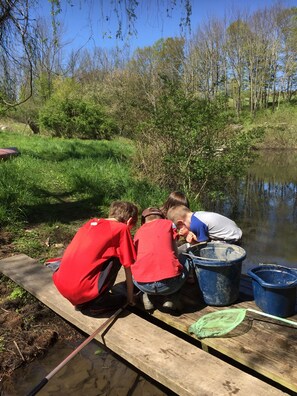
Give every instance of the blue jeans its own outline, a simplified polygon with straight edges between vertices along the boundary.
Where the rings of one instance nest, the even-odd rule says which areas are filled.
[[[147,283],[138,282],[133,279],[135,286],[141,291],[150,295],[168,295],[176,293],[184,284],[189,274],[189,262],[185,256],[180,255],[179,258],[180,261],[183,266],[183,269],[180,275],[175,277]]]
[[[60,267],[61,259],[57,259],[56,261],[52,261],[48,263],[45,263],[46,267],[50,269],[53,273],[54,272]]]

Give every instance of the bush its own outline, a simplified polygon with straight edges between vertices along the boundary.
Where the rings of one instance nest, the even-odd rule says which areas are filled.
[[[180,189],[188,194],[198,195],[204,191],[211,195],[224,191],[226,186],[244,174],[252,155],[251,146],[261,133],[260,129],[253,131],[246,131],[232,120],[232,113],[226,111],[225,98],[219,98],[212,102],[205,101],[189,95],[172,87],[170,91],[162,95],[158,103],[157,110],[147,123],[141,125],[138,141],[139,145],[137,164],[142,171],[155,182],[170,190]]]
[[[117,131],[116,125],[111,118],[106,115],[102,107],[93,103],[84,100],[79,98],[61,98],[53,96],[41,110],[39,116],[40,123],[43,127],[52,131],[54,136],[59,137],[74,137],[86,139],[110,139]]]

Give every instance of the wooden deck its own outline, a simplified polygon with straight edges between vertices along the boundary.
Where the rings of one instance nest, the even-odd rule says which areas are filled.
[[[218,338],[208,338],[200,340],[202,349],[221,357],[222,359],[234,362],[234,364],[251,373],[257,375],[269,382],[281,385],[290,394],[297,394],[297,326],[289,325],[277,320],[271,319],[255,313],[247,311],[246,318],[243,323],[230,333],[224,337]],[[226,308],[220,307],[220,308],[205,306],[199,297],[197,285],[187,285],[183,288],[183,292],[186,302],[193,302],[193,298],[196,294],[198,304],[194,305],[192,310],[179,316],[177,319],[173,319],[171,315],[165,314],[159,311],[154,311],[153,316],[188,335],[188,327],[204,315],[215,310],[221,310]],[[235,308],[251,308],[261,312],[252,299],[252,292],[251,281],[247,276],[243,276],[241,280],[241,287],[240,300],[235,304],[231,306]],[[292,317],[286,318],[297,323],[297,313]],[[190,336],[195,338],[194,334]]]
[[[296,367],[297,345],[297,329],[257,320],[247,321],[250,327],[243,329],[238,326],[236,337],[210,338],[200,341],[190,335],[187,330],[190,325],[203,315],[216,309],[202,304],[197,285],[186,284],[183,289],[183,299],[187,307],[187,312],[179,316],[173,316],[157,310],[150,316],[139,307],[131,310],[127,310],[100,335],[96,339],[141,371],[179,395],[269,395],[294,394],[297,390],[297,371]],[[101,318],[89,318],[74,310],[72,305],[58,293],[52,281],[51,271],[26,255],[19,255],[0,260],[0,271],[13,280],[66,320],[87,334],[91,334],[106,320],[106,316]],[[249,282],[245,280],[242,285],[241,301],[235,306],[257,308],[251,299]],[[117,281],[121,282],[121,271]],[[291,319],[297,321],[297,314]]]

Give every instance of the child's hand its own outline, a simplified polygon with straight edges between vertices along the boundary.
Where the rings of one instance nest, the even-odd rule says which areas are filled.
[[[197,238],[195,234],[194,233],[190,231],[187,235],[186,237],[186,241],[189,243],[197,242]]]

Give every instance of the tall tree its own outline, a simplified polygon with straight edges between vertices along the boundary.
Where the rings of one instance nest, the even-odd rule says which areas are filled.
[[[224,41],[225,33],[223,23],[216,19],[212,19],[197,30],[190,43],[189,48],[189,53],[188,62],[186,63],[188,86],[190,90],[195,92],[207,99],[214,99],[217,94],[224,90],[224,85],[226,77],[226,69],[224,51]]]
[[[155,112],[156,108],[157,99],[160,95],[167,82],[178,85],[181,83],[183,71],[184,53],[184,40],[180,38],[169,38],[165,40],[163,39],[158,40],[153,46],[137,49],[134,54],[129,65],[130,70],[138,76],[140,85],[142,89],[142,93],[151,107]]]
[[[280,59],[282,74],[282,80],[280,89],[282,93],[287,100],[291,100],[292,96],[296,92],[297,76],[297,6],[289,9],[280,10],[278,14],[278,25],[280,29],[281,37],[281,59]]]
[[[246,48],[246,38],[250,33],[250,28],[247,22],[239,18],[238,20],[230,24],[227,29],[226,46],[226,53],[232,77],[232,95],[234,103],[234,107],[239,115],[243,106],[242,99],[243,101],[242,94],[246,86],[246,56],[245,52]]]
[[[2,105],[9,106],[14,104],[18,99],[17,91],[20,87],[20,83],[22,76],[20,73],[16,74],[15,71],[23,70],[28,77],[29,85],[29,91],[27,97],[20,102],[23,102],[32,96],[33,89],[32,85],[33,77],[32,57],[34,56],[36,49],[35,24],[30,15],[30,8],[37,4],[35,0],[4,0],[0,2],[0,60],[1,64],[0,75],[1,99]],[[14,85],[14,94],[13,97],[7,88],[6,80],[8,73]]]

